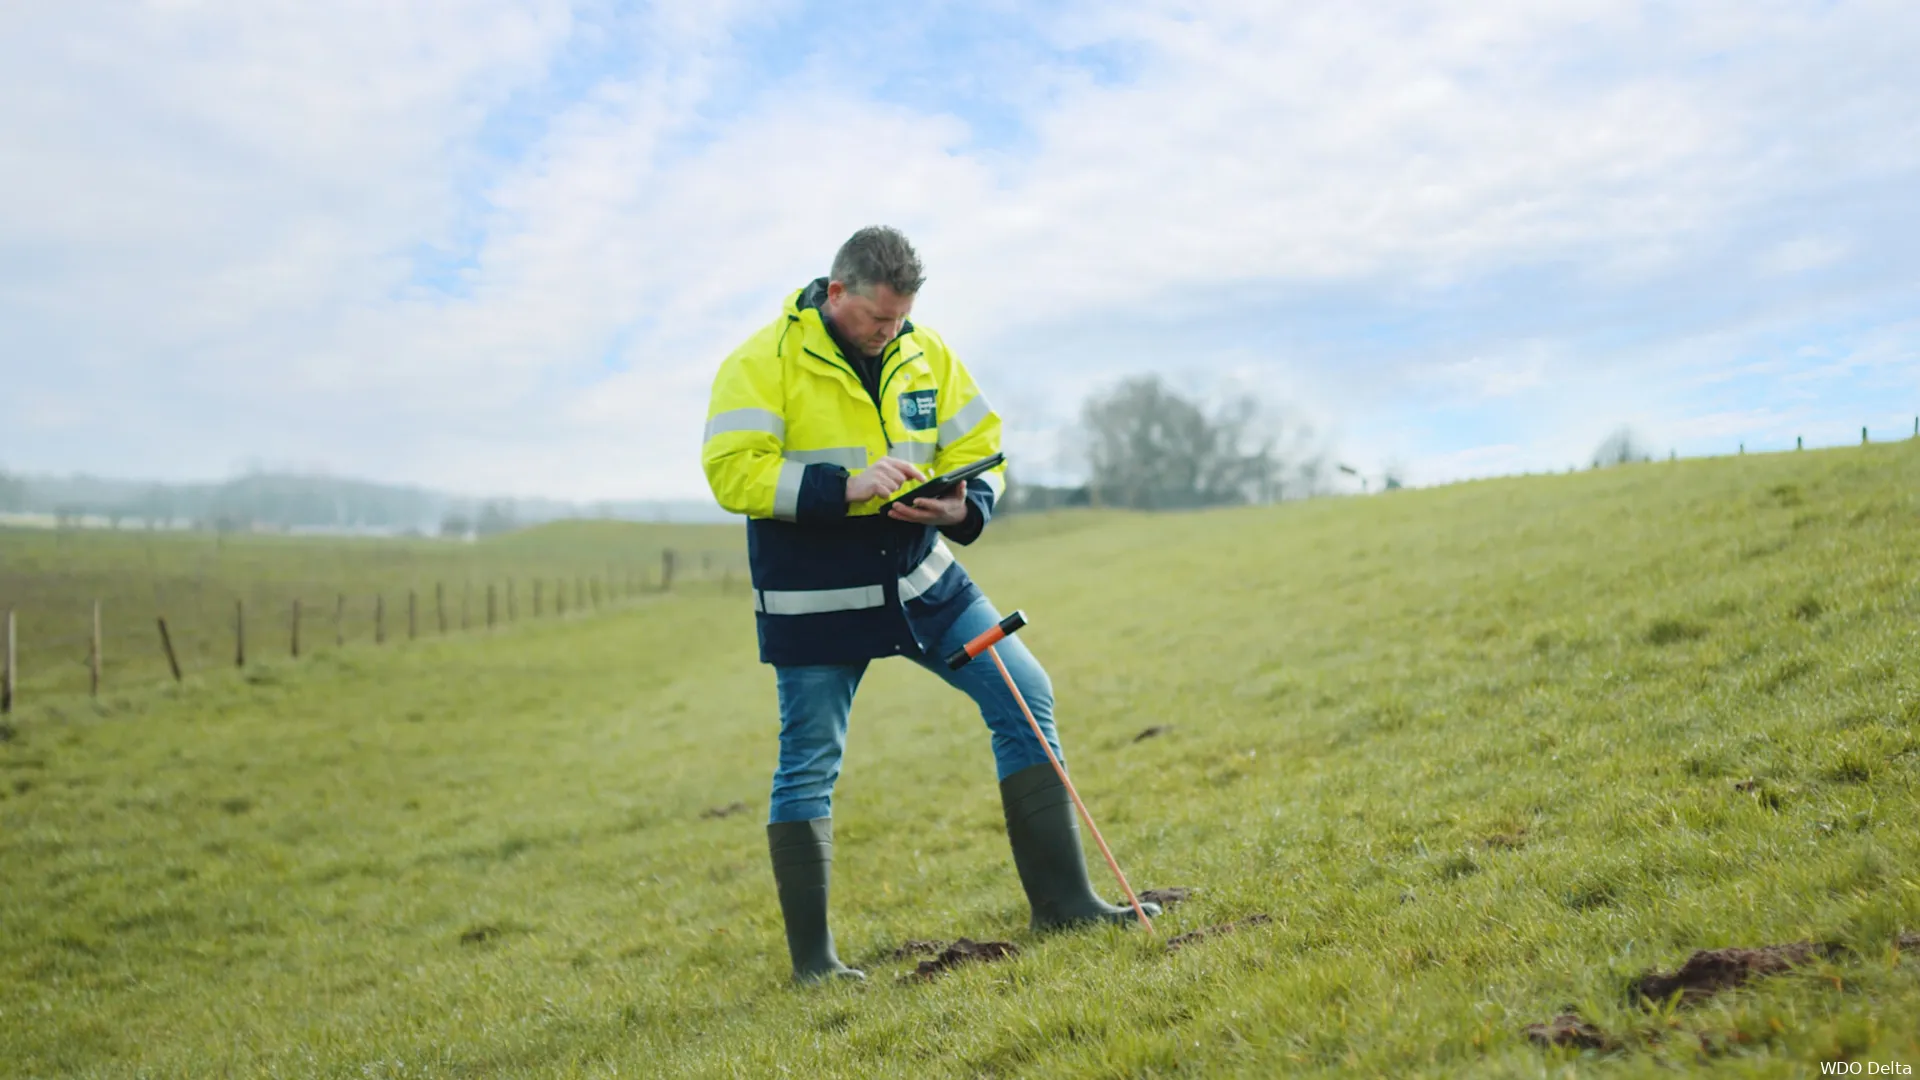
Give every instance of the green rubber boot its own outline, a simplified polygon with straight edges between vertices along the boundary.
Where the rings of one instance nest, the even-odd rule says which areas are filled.
[[[1044,763],[1020,771],[999,782],[1009,837],[1016,867],[1032,909],[1032,926],[1035,931],[1103,920],[1132,926],[1137,920],[1131,907],[1110,905],[1093,891],[1084,857],[1072,798],[1051,765]],[[1161,913],[1157,905],[1143,901],[1142,907],[1150,918]]]
[[[827,919],[829,886],[833,849],[831,817],[768,824],[769,848],[796,982],[810,982],[833,978],[864,979],[863,972],[845,966],[837,957]]]

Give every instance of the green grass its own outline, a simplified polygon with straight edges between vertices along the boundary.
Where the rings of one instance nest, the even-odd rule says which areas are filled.
[[[744,548],[738,527],[644,525],[610,522],[566,522],[529,529],[472,543],[419,539],[373,539],[206,533],[0,528],[0,610],[15,609],[22,699],[88,687],[92,605],[101,603],[103,684],[112,691],[170,677],[155,619],[164,615],[182,668],[198,672],[233,666],[236,650],[236,600],[243,603],[248,652],[256,657],[291,653],[294,601],[301,602],[301,648],[304,656],[346,642],[372,642],[382,624],[388,642],[406,638],[411,591],[416,635],[439,635],[443,611],[447,632],[486,626],[488,587],[493,587],[496,622],[513,615],[532,616],[537,582],[542,615],[554,615],[558,595],[575,612],[658,587],[664,549],[676,549],[676,580],[718,582],[745,575]]]
[[[761,825],[777,727],[770,671],[757,666],[744,598],[678,594],[607,617],[262,666],[94,705],[78,697],[30,705],[0,751],[0,1057],[18,1076],[873,1076],[1666,1075],[1674,1070],[1803,1077],[1833,1056],[1920,1063],[1920,960],[1893,943],[1920,924],[1919,452],[1897,446],[1666,464],[1221,513],[1145,518],[1096,514],[1016,521],[965,558],[1002,607],[1028,610],[1028,638],[1056,681],[1064,742],[1084,794],[1136,884],[1200,890],[1161,919],[1159,940],[1121,929],[1033,939],[1005,846],[985,733],[967,703],[903,662],[877,666],[862,691],[837,806],[835,923],[844,956],[869,968],[866,985],[790,989]],[[1807,940],[1842,942],[1839,957],[1683,1009],[1629,1001],[1628,982],[1702,948]],[[915,984],[889,952],[904,940],[964,936],[1015,940],[1021,956]],[[1622,1041],[1614,1053],[1538,1049],[1521,1031],[1570,1008]],[[1256,913],[1272,922],[1169,954],[1165,937]],[[702,811],[737,801],[752,813],[709,820]]]

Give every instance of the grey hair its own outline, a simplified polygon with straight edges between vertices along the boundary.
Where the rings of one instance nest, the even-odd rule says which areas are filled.
[[[862,295],[869,295],[874,285],[885,285],[902,296],[915,296],[925,282],[925,272],[919,257],[903,233],[889,226],[869,226],[854,233],[839,249],[831,265],[831,279]]]

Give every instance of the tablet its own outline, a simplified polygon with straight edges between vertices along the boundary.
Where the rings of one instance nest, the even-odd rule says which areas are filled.
[[[1004,454],[996,453],[988,457],[930,479],[910,490],[889,499],[881,508],[883,512],[897,503],[908,503],[917,498],[943,496],[956,487],[1001,465],[1004,461]]]

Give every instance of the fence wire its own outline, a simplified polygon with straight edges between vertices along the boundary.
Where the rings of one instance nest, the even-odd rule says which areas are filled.
[[[6,613],[13,614],[12,680],[0,668],[0,702],[14,709],[30,697],[86,691],[107,694],[174,678],[174,666],[187,678],[259,662],[313,656],[327,651],[502,629],[529,621],[579,618],[626,607],[669,591],[747,591],[749,578],[744,551],[668,550],[644,562],[582,564],[558,568],[431,565],[431,560],[397,560],[399,566],[340,566],[340,577],[285,576],[278,566],[243,559],[178,561],[163,567],[153,560],[140,567],[57,568],[48,559],[12,558],[0,570],[0,650],[6,650]]]

